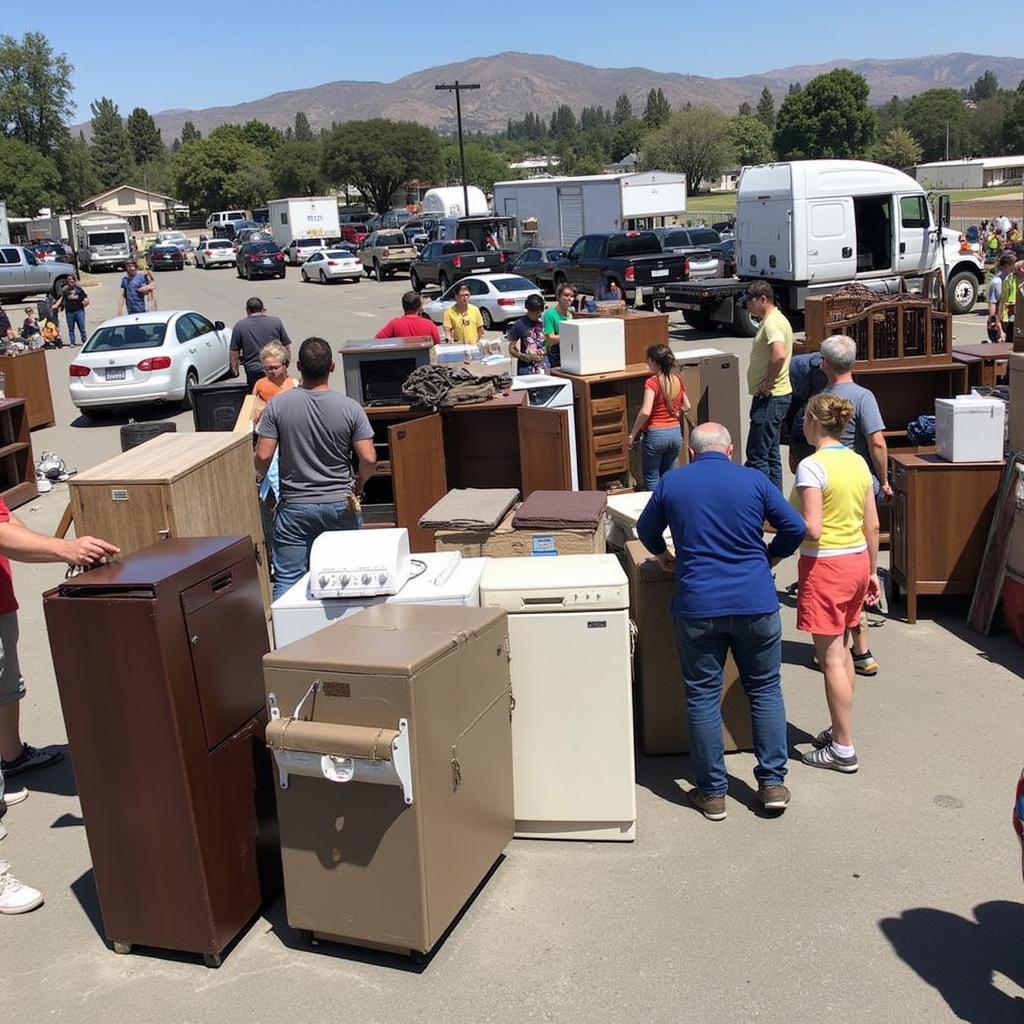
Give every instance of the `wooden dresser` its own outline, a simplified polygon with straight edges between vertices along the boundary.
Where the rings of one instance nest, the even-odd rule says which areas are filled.
[[[15,355],[0,356],[0,369],[5,375],[5,392],[8,397],[25,399],[29,429],[54,426],[55,420],[45,349],[38,349]]]

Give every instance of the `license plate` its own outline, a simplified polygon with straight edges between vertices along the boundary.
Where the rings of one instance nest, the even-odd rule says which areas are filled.
[[[483,267],[479,268],[473,268],[471,272],[474,273],[486,273],[489,268]]]
[[[678,305],[680,309],[699,312],[702,309],[699,303],[680,302]]]
[[[272,265],[273,261],[268,258],[266,258],[261,261],[263,265]]]
[[[485,258],[483,257],[477,257],[476,260],[477,264],[481,264],[485,262]]]
[[[106,368],[105,379],[107,381],[120,381],[125,379],[126,375],[126,370],[123,366],[119,368]]]
[[[651,277],[667,277],[670,273],[669,269],[661,269],[657,270],[652,270]]]

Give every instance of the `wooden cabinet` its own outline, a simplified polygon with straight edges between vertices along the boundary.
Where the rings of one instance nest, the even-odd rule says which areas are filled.
[[[29,431],[29,419],[25,400],[20,398],[0,401],[0,494],[9,508],[13,509],[37,497],[38,493],[35,474],[35,467]]]
[[[890,459],[890,478],[895,493],[891,507],[891,567],[894,595],[901,589],[907,593],[907,622],[916,623],[918,595],[968,594],[973,592],[984,552],[1003,468],[1002,462],[951,463],[934,455],[907,454],[894,454]]]
[[[645,363],[647,350],[651,345],[669,345],[669,314],[628,309],[618,314],[614,314],[615,318],[623,320],[625,344],[625,361],[627,365]],[[579,319],[596,318],[602,315],[595,313],[580,312],[574,315]]]
[[[996,386],[999,377],[1006,375],[1008,359],[1013,352],[1013,345],[1009,343],[987,343],[975,345],[957,345],[953,354],[954,360],[966,362],[971,368],[971,384],[981,386]]]
[[[39,349],[15,355],[0,356],[0,369],[5,375],[5,392],[7,397],[25,399],[30,430],[54,425],[55,421],[45,350]]]

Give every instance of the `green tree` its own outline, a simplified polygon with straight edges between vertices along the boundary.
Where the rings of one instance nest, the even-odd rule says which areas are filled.
[[[894,94],[889,101],[877,109],[878,125],[878,136],[885,136],[892,128],[904,127],[904,118],[906,101]]]
[[[244,141],[234,132],[222,132],[218,128],[210,137],[183,144],[173,161],[174,195],[195,209],[211,211],[228,206],[249,207],[262,204],[268,198],[273,188],[268,156],[257,147]]]
[[[323,167],[326,178],[332,185],[354,185],[371,205],[382,214],[389,209],[392,193],[415,178],[430,180],[439,178],[443,169],[440,143],[435,133],[422,125],[406,121],[393,121],[378,118],[364,121],[351,121],[336,127],[324,137]]]
[[[271,171],[276,195],[282,197],[320,195],[325,191],[326,185],[322,165],[322,147],[319,141],[299,142],[294,141],[281,143],[273,152]]]
[[[1015,93],[1007,100],[1002,132],[1003,152],[1014,154],[1024,152],[1024,88],[1024,79]]]
[[[630,117],[615,127],[612,132],[609,155],[613,163],[623,159],[629,154],[638,151],[646,129],[642,120],[635,117]]]
[[[574,113],[568,105],[563,104],[551,114],[550,133],[555,139],[570,139],[577,130],[577,121]]]
[[[180,141],[182,145],[198,140],[202,137],[202,133],[198,130],[192,121],[188,120],[183,124],[181,132]]]
[[[54,160],[42,154],[33,146],[15,138],[0,138],[0,195],[6,200],[8,212],[11,216],[35,217],[41,208],[51,205],[59,196],[60,177]]]
[[[132,152],[127,131],[116,104],[110,98],[102,97],[90,105],[92,116],[92,156],[94,169],[101,188],[106,189],[128,182],[132,169]]]
[[[67,132],[55,155],[55,159],[60,179],[60,204],[63,209],[71,211],[77,210],[85,200],[100,191],[100,185],[94,169],[89,147],[81,130],[76,138],[72,138]]]
[[[772,132],[764,122],[753,116],[738,115],[729,122],[729,134],[739,166],[746,166],[766,163],[772,160],[774,155],[772,147]]]
[[[495,181],[508,180],[514,177],[504,157],[499,153],[479,143],[470,141],[464,144],[467,183],[478,187],[487,192],[492,191]],[[457,142],[447,142],[442,145],[441,154],[445,169],[444,176],[447,180],[461,180],[461,169]]]
[[[295,113],[293,134],[295,142],[308,142],[313,141],[314,137],[309,121],[308,117],[304,112],[300,111]]]
[[[613,115],[613,124],[617,126],[633,118],[633,111],[631,102],[628,95],[624,93],[617,98]]]
[[[879,163],[885,164],[900,169],[907,169],[921,162],[922,147],[906,128],[898,127],[889,130],[884,137],[875,144],[871,153],[873,159]]]
[[[135,107],[126,120],[126,128],[133,159],[136,164],[143,164],[154,159],[164,152],[164,147],[160,132],[153,118],[144,107]]]
[[[266,152],[271,153],[284,143],[284,135],[279,129],[263,121],[252,119],[240,126],[239,133],[242,140],[257,146]]]
[[[910,129],[922,147],[923,160],[927,162],[945,159],[948,127],[949,157],[954,158],[968,155],[971,149],[969,134],[967,110],[958,89],[931,89],[916,95],[907,101],[904,111],[904,125]]]
[[[646,136],[642,143],[644,168],[680,172],[686,175],[687,188],[691,194],[699,191],[702,182],[716,177],[731,164],[735,162],[736,154],[730,136],[730,118],[716,108],[704,105],[673,112],[665,125]]]
[[[776,110],[774,96],[766,85],[762,90],[759,100],[755,109],[755,116],[770,129],[774,129],[776,114]]]
[[[749,117],[753,116],[753,109],[748,101],[744,101],[739,104],[737,112],[737,116],[744,117]]]
[[[0,135],[21,140],[47,155],[52,155],[60,145],[65,133],[64,126],[73,112],[71,100],[73,67],[64,54],[56,54],[43,33],[27,32],[20,41],[9,35],[0,35]]]
[[[991,69],[987,69],[972,85],[966,92],[966,98],[976,103],[995,97],[999,90],[998,80],[995,74]]]
[[[804,89],[791,92],[782,103],[776,119],[774,138],[775,150],[781,158],[840,158],[861,157],[874,140],[876,132],[876,114],[867,104],[870,87],[862,76],[844,68],[838,68],[811,80]]]
[[[1004,148],[1004,132],[1007,113],[1012,107],[1013,93],[1000,92],[998,95],[978,102],[974,110],[969,113],[969,130],[974,152],[989,155],[1019,152],[1018,150]]]
[[[650,131],[656,130],[666,124],[671,113],[671,107],[660,86],[657,90],[653,89],[649,91],[643,116],[645,127]]]

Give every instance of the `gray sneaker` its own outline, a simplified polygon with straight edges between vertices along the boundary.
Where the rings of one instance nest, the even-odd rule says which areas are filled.
[[[836,753],[831,744],[802,754],[802,762],[811,767],[827,769],[843,773],[851,774],[857,772],[859,765],[856,755],[844,757]]]
[[[725,796],[709,796],[697,788],[693,788],[688,793],[689,802],[709,820],[716,821],[724,820],[727,816],[725,805]]]
[[[791,794],[787,787],[781,784],[777,784],[760,786],[758,790],[758,798],[766,811],[784,812],[790,801]]]
[[[811,742],[816,749],[820,749],[828,746],[832,743],[834,735],[832,726],[830,725],[815,736]]]

